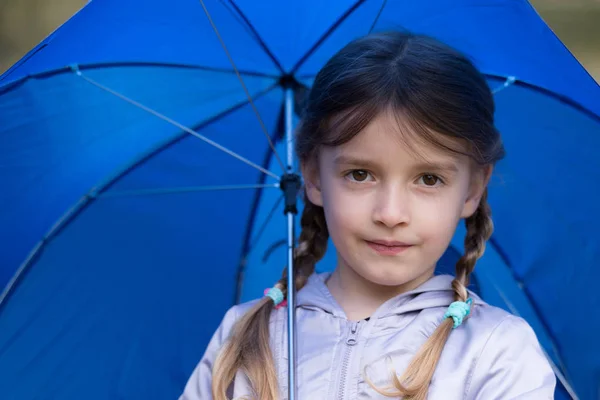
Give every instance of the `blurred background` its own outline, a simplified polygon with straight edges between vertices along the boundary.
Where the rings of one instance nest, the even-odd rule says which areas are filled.
[[[88,1],[84,0],[0,0],[0,74],[5,71],[28,51],[80,9]],[[531,2],[541,16],[595,79],[600,83],[600,0],[532,0]]]

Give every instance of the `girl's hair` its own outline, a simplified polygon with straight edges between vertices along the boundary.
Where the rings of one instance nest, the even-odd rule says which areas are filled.
[[[483,76],[465,56],[430,37],[398,32],[389,32],[370,35],[353,41],[333,56],[317,75],[309,94],[296,137],[296,151],[302,163],[314,162],[320,146],[336,146],[348,142],[370,123],[379,113],[392,110],[400,123],[409,127],[408,134],[451,152],[467,155],[479,166],[493,165],[504,156],[504,150],[499,134],[494,125],[494,105],[493,96]],[[275,400],[278,396],[278,382],[269,343],[269,323],[274,304],[270,298],[263,298],[241,318],[217,360],[213,372],[213,395],[216,400],[225,400],[227,389],[238,370],[245,372],[259,400]],[[402,396],[406,399],[424,399],[445,343],[452,329],[453,321],[449,318],[443,321],[423,345],[402,376],[392,375],[393,391],[384,391],[371,384],[378,392],[390,397]],[[316,263],[324,256],[328,239],[328,233],[323,209],[311,203],[306,197],[301,222],[301,232],[295,255],[296,289],[301,289],[314,270]],[[456,264],[456,275],[452,285],[456,300],[467,301],[469,277],[493,230],[486,189],[474,214],[466,220],[465,252]],[[277,284],[286,294],[287,282],[285,273]]]

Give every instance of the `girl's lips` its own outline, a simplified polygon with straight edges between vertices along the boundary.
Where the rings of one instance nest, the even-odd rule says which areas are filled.
[[[400,242],[386,242],[380,241],[374,242],[370,241],[366,241],[367,245],[378,253],[382,255],[396,255],[403,252],[413,246],[411,245]]]

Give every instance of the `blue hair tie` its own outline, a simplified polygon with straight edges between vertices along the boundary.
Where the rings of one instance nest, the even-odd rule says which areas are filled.
[[[454,329],[461,325],[465,317],[469,315],[472,303],[472,299],[470,297],[466,302],[458,301],[451,303],[444,315],[444,319],[451,317],[454,321],[453,329]]]
[[[269,288],[266,292],[266,296],[271,298],[276,306],[280,305],[284,300],[284,295],[281,289],[277,287]]]

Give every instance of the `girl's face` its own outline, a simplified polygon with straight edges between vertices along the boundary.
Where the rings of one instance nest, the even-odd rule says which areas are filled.
[[[442,150],[432,145],[415,140],[416,134],[401,135],[397,118],[390,113],[381,113],[360,134],[341,146],[321,148],[314,165],[304,165],[303,170],[309,201],[324,208],[328,228],[338,254],[338,268],[350,269],[357,275],[374,284],[389,286],[417,286],[432,275],[437,262],[447,248],[460,219],[472,215],[477,207],[491,170],[481,171],[474,168],[467,157]]]

